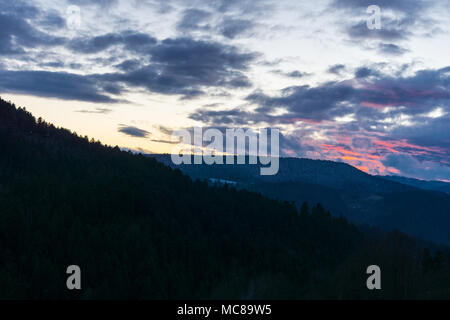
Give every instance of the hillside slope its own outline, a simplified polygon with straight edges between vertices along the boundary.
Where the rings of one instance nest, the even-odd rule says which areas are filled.
[[[358,224],[368,224],[390,230],[397,229],[408,234],[439,243],[450,245],[450,194],[420,189],[412,185],[404,184],[399,181],[391,181],[382,177],[369,175],[347,164],[329,161],[292,158],[280,158],[279,173],[273,176],[260,176],[258,166],[246,165],[187,165],[183,164],[178,166],[172,164],[169,155],[148,155],[170,166],[181,170],[195,179],[223,179],[238,182],[238,187],[258,192],[275,199],[294,202],[298,208],[306,201],[312,203],[320,202],[336,216],[343,215],[351,221]]]
[[[342,218],[334,218],[320,205],[299,212],[291,204],[274,201],[257,194],[225,187],[210,187],[208,183],[194,182],[188,177],[153,160],[105,146],[33,118],[28,112],[4,101],[0,101],[0,253],[0,299],[97,299],[101,298],[182,299],[211,298],[257,299],[266,298],[441,298],[450,297],[450,255],[447,248],[433,246],[398,233],[381,233],[374,230],[363,232]],[[383,269],[383,291],[368,291],[365,285],[367,266],[376,263]],[[82,291],[66,290],[66,267],[75,264],[82,269]]]

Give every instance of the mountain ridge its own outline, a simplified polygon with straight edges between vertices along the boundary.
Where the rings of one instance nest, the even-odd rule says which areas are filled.
[[[440,243],[450,244],[450,195],[434,190],[424,190],[418,187],[365,173],[347,164],[325,160],[318,160],[295,158],[280,158],[278,175],[272,176],[259,176],[259,165],[188,165],[184,164],[175,165],[171,162],[170,155],[152,155],[146,155],[174,168],[179,169],[194,179],[221,179],[239,182],[237,187],[258,192],[274,199],[285,201],[294,201],[299,209],[304,201],[311,203],[321,202],[336,216],[343,215],[351,221],[360,225],[365,224],[381,227],[388,230],[398,229],[409,234]]]

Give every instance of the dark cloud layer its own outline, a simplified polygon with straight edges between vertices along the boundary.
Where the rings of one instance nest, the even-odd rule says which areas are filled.
[[[207,22],[212,16],[211,12],[206,11],[198,9],[187,9],[183,12],[181,20],[177,23],[177,29],[183,32],[195,30],[210,30],[211,26]]]
[[[111,33],[91,38],[87,37],[74,39],[69,42],[68,48],[76,52],[87,54],[97,53],[108,49],[113,46],[122,45],[128,49],[137,52],[144,52],[157,43],[156,39],[146,34],[130,31],[126,31],[119,33]]]
[[[36,71],[14,71],[0,70],[0,91],[13,93],[28,94],[44,97],[53,97],[68,100],[76,100],[102,103],[106,103],[118,102],[104,93],[100,83],[94,77],[58,72]]]
[[[303,86],[289,87],[281,90],[279,95],[270,96],[258,90],[247,97],[247,101],[257,109],[243,107],[225,110],[209,109],[200,109],[190,115],[191,119],[202,122],[209,126],[244,126],[249,124],[274,126],[296,124],[296,132],[283,138],[284,155],[304,156],[305,151],[338,161],[346,161],[366,171],[381,174],[389,174],[400,173],[408,176],[432,179],[450,179],[450,125],[450,67],[433,70],[421,70],[410,76],[406,77],[384,73],[376,65],[357,68],[353,80],[329,82],[314,86]],[[324,130],[328,138],[336,141],[330,144],[322,144],[309,137]],[[352,115],[347,122],[337,123],[335,118]],[[337,72],[345,68],[342,64],[329,68]],[[280,115],[273,115],[276,108],[283,108],[285,112]]]
[[[341,13],[343,17],[341,25],[348,37],[350,42],[365,49],[372,49],[383,55],[401,55],[408,51],[404,49],[404,42],[410,41],[415,36],[421,36],[425,31],[430,37],[436,34],[436,21],[427,14],[437,2],[424,0],[397,0],[393,1],[389,0],[374,1],[368,0],[335,0],[329,5],[332,10],[337,10]],[[372,29],[367,27],[367,19],[371,17],[371,13],[366,12],[367,8],[376,4],[380,9],[380,24],[379,28]],[[374,41],[379,42],[374,46],[370,43]]]
[[[67,48],[79,54],[90,54],[99,53],[114,47],[122,46],[124,50],[140,55],[140,59],[129,59],[115,65],[122,73],[82,76],[55,72],[33,71],[1,71],[10,81],[1,81],[1,89],[7,92],[17,92],[62,98],[96,102],[114,101],[107,94],[121,94],[124,86],[144,88],[151,92],[180,95],[187,99],[203,94],[205,89],[209,87],[234,88],[251,87],[250,81],[244,73],[251,62],[257,58],[257,53],[242,52],[235,47],[217,42],[195,40],[188,38],[167,39],[160,41],[146,34],[130,31],[125,31],[120,33],[111,33],[99,36],[76,38],[67,42]],[[53,38],[35,31],[26,21],[9,18],[0,21],[0,25],[4,23],[6,27],[0,30],[0,37],[6,45],[0,47],[0,53],[23,53],[22,47],[10,45],[8,41],[31,47],[42,45],[54,46],[64,43],[63,39]],[[44,62],[40,67],[53,67],[49,62]],[[64,67],[61,61],[58,65],[53,64],[54,69]],[[73,86],[71,92],[63,88]],[[62,85],[62,91],[57,87]]]
[[[415,114],[427,111],[436,106],[442,104],[448,105],[450,101],[450,67],[434,70],[423,70],[410,77],[395,77],[382,74],[378,70],[365,67],[356,69],[355,76],[358,86],[351,82],[346,81],[325,83],[316,87],[305,86],[291,87],[284,89],[279,97],[270,97],[260,93],[255,93],[246,98],[251,102],[259,105],[259,112],[268,112],[277,107],[287,108],[289,118],[303,118],[320,121],[350,112],[350,106],[378,108],[389,106],[396,107],[408,107],[401,111],[408,114]]]
[[[21,54],[25,53],[25,50],[30,48],[34,49],[38,47],[46,47],[64,44],[64,39],[59,37],[55,37],[40,31],[31,25],[26,19],[38,15],[38,11],[34,11],[31,6],[30,8],[24,8],[24,14],[22,15],[15,13],[17,12],[0,11],[0,55],[8,55]],[[51,21],[47,21],[47,23],[51,23]]]
[[[223,21],[219,27],[220,33],[227,38],[232,39],[233,39],[243,34],[248,32],[254,28],[254,24],[252,21],[244,19],[234,19],[228,18],[223,20]]]
[[[450,181],[450,166],[442,164],[438,162],[432,161],[419,161],[416,157],[406,154],[388,154],[385,160],[383,160],[384,165],[396,168],[400,168],[403,175],[410,177],[420,177],[427,180],[433,180],[444,179]]]
[[[251,86],[250,81],[243,72],[257,56],[255,53],[242,53],[237,48],[215,42],[199,41],[188,38],[179,38],[177,39],[166,39],[153,46],[148,53],[151,63],[142,67],[123,73],[109,74],[99,77],[99,79],[112,82],[120,82],[132,87],[143,87],[153,92],[182,95],[187,98],[203,94],[203,89],[209,87],[242,88]]]
[[[69,0],[69,3],[80,6],[90,6],[94,5],[99,6],[103,8],[108,8],[113,6],[117,4],[118,2],[118,0]]]
[[[151,134],[147,131],[142,129],[136,128],[138,127],[130,126],[120,125],[118,129],[118,131],[129,136],[140,138],[145,138],[149,136]]]
[[[380,43],[378,47],[378,51],[383,54],[392,55],[401,55],[407,52],[407,50],[397,45],[390,43]]]
[[[332,73],[338,75],[343,71],[346,69],[345,65],[341,64],[335,64],[337,65],[330,66],[328,70],[329,73]]]
[[[183,34],[188,34],[193,31],[202,31],[206,34],[214,33],[219,34],[228,39],[234,39],[244,35],[249,35],[249,32],[255,27],[255,23],[251,20],[239,18],[226,17],[215,23],[212,21],[213,16],[211,12],[197,9],[188,9],[183,12],[183,16],[177,25],[177,29]]]

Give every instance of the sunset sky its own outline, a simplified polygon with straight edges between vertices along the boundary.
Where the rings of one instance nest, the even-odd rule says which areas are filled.
[[[170,131],[195,126],[221,128],[279,128],[281,132],[280,147],[284,156],[343,161],[371,174],[398,175],[430,180],[450,180],[450,0],[198,0],[189,1],[181,0],[62,0],[0,0],[0,96],[28,109],[37,117],[108,144],[145,152],[170,152],[173,146],[170,142]],[[371,14],[366,11],[371,4],[381,7],[381,29],[368,29],[366,21]]]

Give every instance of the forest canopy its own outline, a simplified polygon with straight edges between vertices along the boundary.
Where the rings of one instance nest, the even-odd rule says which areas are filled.
[[[449,252],[447,248],[434,246],[397,232],[384,232],[369,228],[357,228],[342,217],[335,219],[321,204],[306,204],[299,210],[291,203],[271,200],[259,194],[224,186],[212,186],[206,181],[194,181],[179,171],[167,167],[153,159],[107,146],[35,118],[23,108],[17,108],[14,104],[0,100],[0,299],[7,299],[253,299],[313,299],[403,299],[450,298]],[[373,264],[379,265],[382,271],[383,290],[369,291],[366,286],[366,267]],[[82,269],[82,290],[69,291],[66,287],[66,267],[77,264]]]

